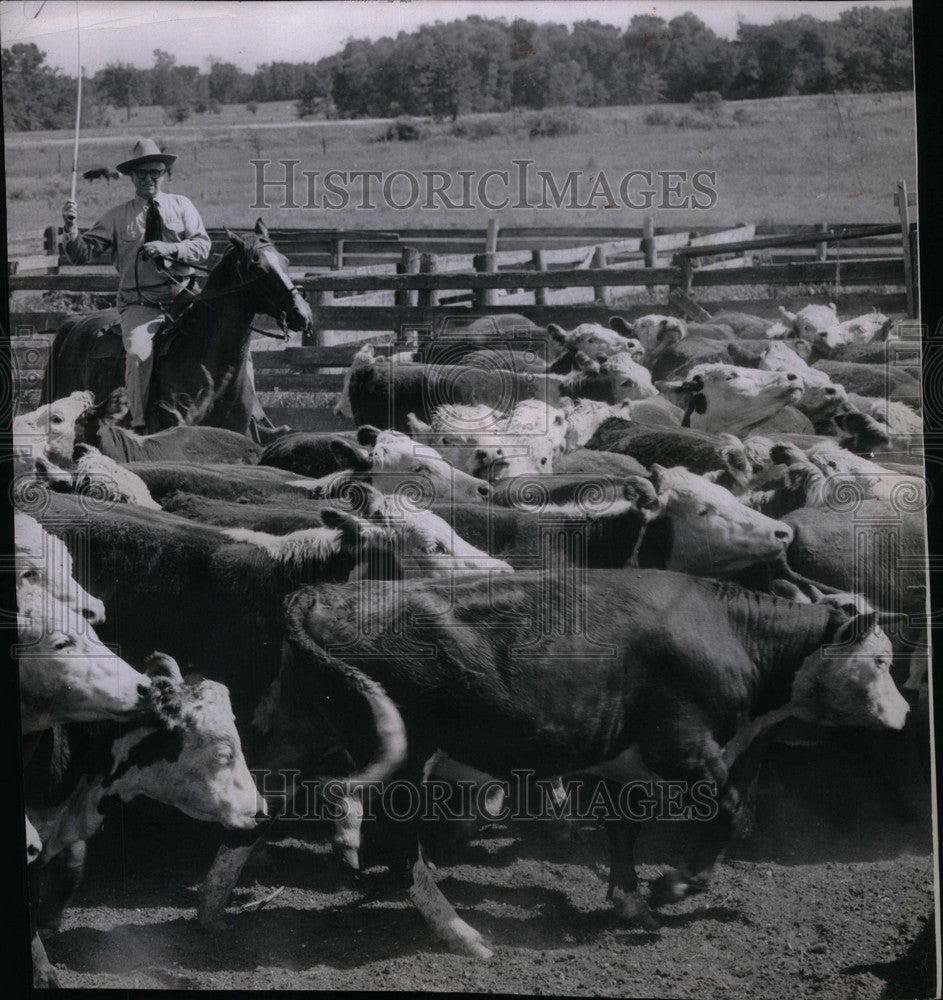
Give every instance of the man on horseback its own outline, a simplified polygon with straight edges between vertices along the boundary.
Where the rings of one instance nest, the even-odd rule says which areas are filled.
[[[131,158],[117,165],[117,170],[132,179],[136,195],[130,200],[107,211],[93,227],[81,235],[77,227],[77,204],[68,200],[63,207],[65,254],[73,264],[87,263],[95,254],[110,252],[119,273],[118,307],[126,359],[126,385],[134,429],[145,432],[148,387],[153,363],[153,339],[180,287],[157,266],[163,261],[174,262],[177,281],[185,281],[194,271],[186,265],[206,262],[212,246],[200,216],[190,199],[161,190],[177,157],[163,152],[152,139],[142,139],[135,144]]]

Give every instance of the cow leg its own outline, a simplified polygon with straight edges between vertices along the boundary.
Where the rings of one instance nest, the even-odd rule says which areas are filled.
[[[324,731],[317,732],[312,714],[295,709],[287,698],[283,697],[276,711],[271,738],[263,755],[262,774],[284,774],[290,778],[284,795],[272,796],[266,800],[270,817],[252,831],[230,831],[219,848],[210,871],[200,888],[198,896],[198,920],[205,929],[216,931],[224,929],[223,916],[226,906],[245,865],[256,846],[264,841],[278,817],[291,806],[297,789],[296,778],[329,749]]]
[[[705,823],[691,855],[686,864],[664,874],[653,883],[649,903],[656,908],[702,892],[707,888],[716,866],[722,859],[730,842],[741,826],[745,801],[749,799],[748,790],[757,780],[763,753],[772,737],[772,728],[761,735],[727,768],[717,745],[710,741],[697,776],[685,775],[691,780],[710,780],[717,784],[717,811],[715,816]]]
[[[59,986],[57,973],[49,960],[38,930],[37,914],[45,886],[45,880],[40,861],[33,865],[28,875],[28,887],[30,907],[30,930],[31,936],[30,945],[33,976],[33,987],[38,988],[55,988]]]
[[[461,918],[439,889],[423,857],[422,849],[416,841],[415,860],[412,867],[412,885],[409,891],[409,898],[419,911],[430,928],[439,939],[455,950],[476,958],[492,958],[493,952],[485,944],[481,935]]]
[[[86,854],[86,841],[76,841],[52,859],[46,869],[43,887],[43,893],[37,917],[37,926],[44,936],[54,933],[59,929],[64,911],[82,880]]]
[[[610,845],[610,877],[606,900],[611,900],[621,921],[629,926],[654,931],[659,928],[659,924],[638,892],[638,881],[634,858],[634,845],[640,830],[641,823],[627,819],[612,818],[604,822]]]

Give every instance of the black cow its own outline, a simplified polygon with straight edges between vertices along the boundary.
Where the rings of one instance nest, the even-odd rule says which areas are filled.
[[[516,314],[499,314],[492,316],[460,317],[453,316],[445,317],[438,325],[432,338],[424,342],[420,341],[421,360],[427,363],[446,364],[458,363],[467,354],[487,348],[508,349],[520,348],[519,341],[535,341],[540,352],[546,340],[546,331],[522,315]]]
[[[348,394],[350,408],[356,425],[370,424],[382,429],[394,429],[406,433],[411,430],[407,418],[411,412],[425,423],[431,423],[431,414],[444,403],[483,404],[509,412],[519,402],[526,399],[537,399],[559,406],[559,387],[555,381],[540,375],[490,371],[457,365],[437,365],[415,364],[391,365],[376,359],[372,363],[353,367],[350,371]]]
[[[279,549],[232,538],[221,530],[160,511],[123,504],[90,515],[82,497],[52,493],[38,519],[49,532],[63,538],[75,558],[85,560],[89,588],[100,597],[106,608],[106,622],[97,629],[103,641],[117,643],[125,659],[140,660],[160,646],[176,659],[229,686],[240,720],[247,718],[278,671],[281,605],[285,596],[306,582],[346,579],[361,562],[373,573],[401,571],[387,530],[367,525],[336,510],[322,512],[323,527]]]
[[[132,462],[127,466],[144,481],[151,495],[158,503],[174,492],[181,491],[224,499],[256,501],[275,496],[290,497],[305,495],[303,491],[288,484],[298,480],[297,474],[270,467],[222,464],[199,465],[181,462]]]
[[[920,400],[920,382],[911,375],[892,365],[880,364],[866,364],[832,360],[818,360],[811,366],[826,373],[834,382],[842,385],[848,393],[853,393],[864,396],[884,396],[904,400],[914,406]]]
[[[259,457],[259,465],[278,468],[312,478],[320,478],[338,470],[342,453],[331,447],[332,440],[341,439],[354,446],[357,442],[356,431],[327,432],[297,431],[284,436],[267,446]]]
[[[223,428],[195,426],[177,426],[151,435],[141,436],[123,426],[128,413],[128,398],[124,389],[116,389],[102,402],[84,411],[76,421],[76,443],[85,443],[96,448],[109,458],[120,463],[166,461],[205,463],[252,464],[257,461],[262,449],[247,436]]]
[[[439,748],[454,759],[503,779],[519,768],[547,777],[592,767],[632,749],[646,774],[686,782],[709,800],[701,841],[686,865],[658,879],[650,900],[657,907],[703,890],[740,817],[745,748],[763,728],[792,714],[810,723],[902,728],[908,707],[889,676],[890,645],[871,617],[751,593],[734,586],[667,572],[638,570],[586,573],[575,587],[567,575],[522,574],[449,586],[417,580],[406,585],[306,587],[286,607],[287,649],[278,710],[265,766],[269,773],[308,772],[330,740],[340,735],[360,768],[338,788],[350,804],[396,774],[420,789],[425,762]],[[430,877],[419,846],[420,811],[376,834],[390,867],[440,938],[476,957],[491,955],[478,934],[457,917]],[[658,925],[639,892],[632,850],[640,824],[615,804],[628,786],[623,779],[609,784],[614,808],[603,817],[612,845],[609,896],[626,922],[651,928]],[[216,924],[256,837],[227,838],[201,891],[199,914],[204,926]],[[345,857],[351,857],[359,840],[355,813],[342,817]]]
[[[648,468],[656,462],[667,467],[681,466],[701,475],[718,472],[723,474],[716,479],[722,485],[746,486],[753,474],[751,466],[743,451],[743,445],[731,435],[721,437],[688,428],[647,425],[637,421],[627,421],[612,416],[603,422],[586,445],[587,449],[611,452],[630,456]]]

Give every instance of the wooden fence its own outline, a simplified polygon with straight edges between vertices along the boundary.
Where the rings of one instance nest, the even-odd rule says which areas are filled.
[[[907,216],[916,199],[901,183],[894,200],[901,212],[901,225],[750,226],[655,229],[649,218],[640,229],[543,227],[476,230],[411,229],[396,231],[272,231],[272,239],[290,260],[293,281],[306,292],[314,315],[315,333],[302,344],[274,351],[269,340],[252,345],[257,389],[273,419],[300,427],[340,427],[330,411],[342,381],[342,371],[363,340],[391,345],[408,331],[430,334],[448,317],[468,317],[472,311],[522,314],[539,325],[608,321],[620,289],[663,290],[669,308],[695,319],[704,313],[695,301],[698,289],[741,286],[829,285],[832,300],[838,291],[890,286],[901,289],[897,295],[868,296],[869,304],[915,314],[915,229]],[[20,410],[35,405],[49,341],[66,316],[63,312],[12,308],[11,321]],[[111,266],[72,267],[61,263],[57,254],[19,256],[8,282],[13,293],[57,291],[115,292],[117,279]],[[659,308],[649,303],[616,307],[629,320]],[[228,240],[224,232],[210,231],[214,255],[222,253]],[[738,307],[761,313],[773,303],[749,299]],[[45,231],[46,250],[54,249],[55,230]],[[25,246],[23,239],[13,245],[13,254]]]

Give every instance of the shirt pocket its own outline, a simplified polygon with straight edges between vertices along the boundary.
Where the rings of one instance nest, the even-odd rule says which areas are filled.
[[[169,241],[179,241],[184,238],[185,224],[181,215],[168,213],[163,219],[162,222],[165,235]]]

